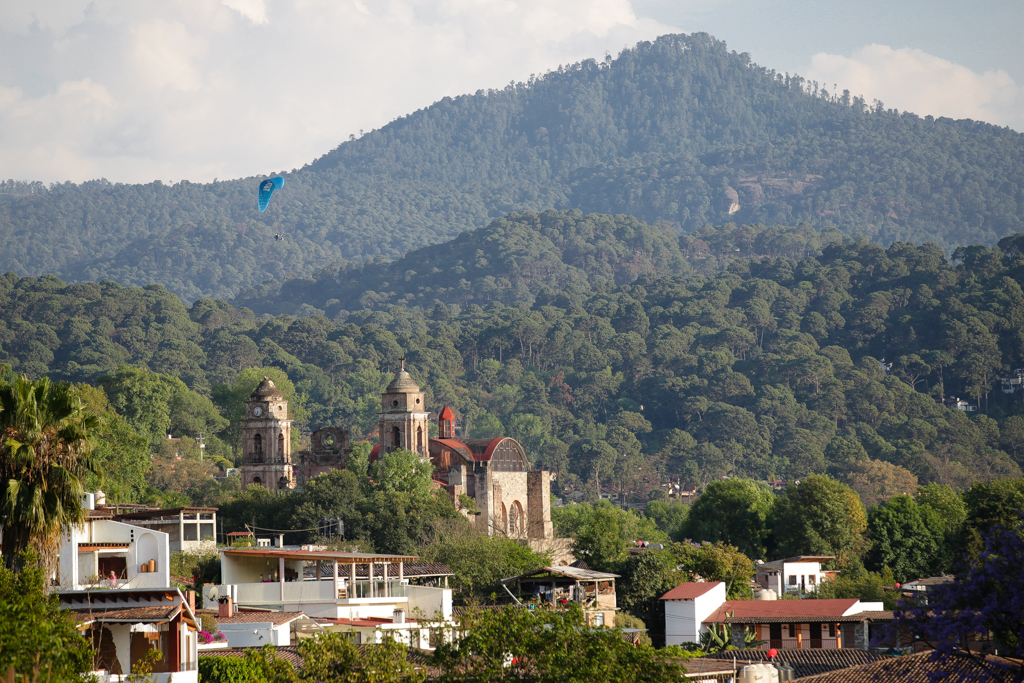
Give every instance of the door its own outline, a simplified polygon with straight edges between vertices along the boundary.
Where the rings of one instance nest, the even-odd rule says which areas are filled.
[[[774,623],[769,625],[769,647],[779,649],[783,648],[782,639],[783,638],[782,631],[782,624]]]
[[[813,623],[809,625],[810,631],[811,649],[820,649],[822,646],[822,629],[820,623]]]

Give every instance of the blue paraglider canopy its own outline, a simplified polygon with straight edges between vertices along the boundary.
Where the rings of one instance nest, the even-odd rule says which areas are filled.
[[[260,182],[258,194],[258,204],[260,212],[264,212],[268,205],[271,197],[275,190],[283,188],[284,178],[280,177],[273,177]]]

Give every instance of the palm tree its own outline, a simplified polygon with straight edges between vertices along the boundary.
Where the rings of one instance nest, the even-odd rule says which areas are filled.
[[[19,569],[22,552],[31,547],[37,551],[45,567],[55,569],[61,531],[67,527],[84,522],[83,500],[85,475],[96,470],[91,457],[93,433],[96,427],[96,417],[86,410],[73,387],[67,383],[53,383],[47,378],[32,381],[20,376],[13,383],[0,388],[0,531],[2,535],[4,565],[10,569]]]

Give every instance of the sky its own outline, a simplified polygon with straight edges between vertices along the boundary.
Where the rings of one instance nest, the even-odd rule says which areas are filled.
[[[303,166],[346,140],[446,97],[503,86],[584,58],[597,58],[666,33],[708,32],[765,67],[792,73],[916,114],[976,119],[1024,131],[1024,1],[930,0],[541,0],[0,0],[0,179],[58,182],[105,178],[113,182],[206,181],[267,174]]]

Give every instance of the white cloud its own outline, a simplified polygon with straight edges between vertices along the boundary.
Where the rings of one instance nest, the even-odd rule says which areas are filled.
[[[27,9],[24,0],[0,0],[0,62],[12,66],[0,72],[0,178],[79,181],[102,176],[114,181],[203,180],[244,176],[301,166],[329,150],[360,129],[370,130],[446,96],[495,87],[587,57],[599,58],[642,39],[651,39],[671,28],[636,17],[629,0],[213,0],[169,0],[157,4],[131,0],[40,0],[39,11]]]
[[[916,49],[907,48],[895,49],[886,45],[871,44],[856,50],[850,57],[825,53],[814,54],[810,67],[803,72],[809,80],[816,80],[830,91],[836,83],[839,89],[849,89],[853,95],[864,95],[869,102],[878,99],[888,108],[910,111],[922,116],[927,115],[975,119],[1024,131],[1024,90],[1003,70],[991,70],[979,73],[966,67]]]

